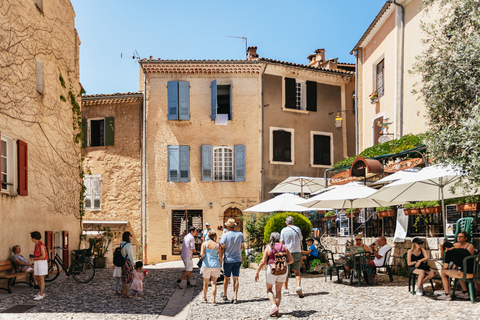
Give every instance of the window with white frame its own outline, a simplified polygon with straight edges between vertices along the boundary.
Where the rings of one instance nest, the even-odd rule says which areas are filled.
[[[310,146],[311,152],[311,160],[310,162],[312,167],[331,167],[333,163],[333,133],[317,132],[311,131],[311,142]]]
[[[213,147],[214,172],[214,181],[233,181],[233,148],[229,147]]]
[[[85,210],[101,210],[101,175],[87,175],[84,177],[85,193],[85,197],[84,201],[85,205]]]
[[[225,181],[246,182],[246,145],[223,146],[201,145],[201,171],[202,181],[208,182],[215,181],[220,182]]]
[[[284,82],[285,100],[285,108],[289,109],[305,111],[317,111],[317,83],[313,81],[309,81],[290,78],[286,77]]]
[[[287,164],[294,164],[294,129],[284,128],[270,127],[270,163]]]
[[[5,135],[1,135],[1,160],[0,167],[1,175],[1,190],[5,192],[14,193],[14,181],[15,177],[14,172],[15,154],[14,147],[14,143],[13,139]]]

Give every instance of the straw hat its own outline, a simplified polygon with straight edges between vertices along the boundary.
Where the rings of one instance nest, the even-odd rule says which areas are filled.
[[[230,219],[229,218],[225,224],[228,227],[233,227],[237,225],[237,223],[235,223],[235,219],[231,218]]]

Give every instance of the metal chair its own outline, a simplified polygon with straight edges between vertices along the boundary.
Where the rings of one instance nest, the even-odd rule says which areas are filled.
[[[415,295],[416,291],[415,289],[415,285],[417,274],[413,273],[408,273],[407,254],[406,252],[402,257],[406,266],[409,279],[408,283],[408,287],[409,293],[411,290],[412,295]],[[433,280],[431,279],[430,278],[430,283],[433,290],[434,287]]]
[[[383,264],[380,266],[376,266],[375,269],[384,268],[385,268],[387,273],[389,277],[390,282],[393,282],[393,278],[392,273],[391,266],[389,263],[390,258],[392,249],[389,249],[385,254],[385,258]]]
[[[475,303],[475,282],[480,280],[480,255],[470,255],[472,256],[465,257],[463,261],[463,270],[464,270],[462,278],[455,278],[455,279],[452,291],[452,297],[455,298],[455,289],[458,281],[463,281],[467,282],[471,303]],[[468,268],[467,267],[468,264],[473,264],[473,273],[467,273]]]
[[[457,237],[460,232],[465,232],[469,235],[470,242],[472,242],[473,234],[473,224],[474,218],[472,217],[466,217],[458,220],[457,220],[456,224],[455,233],[455,237],[454,241],[457,242]]]
[[[345,272],[344,266],[342,265],[337,265],[334,259],[333,252],[329,250],[325,250],[323,251],[327,259],[327,265],[325,271],[325,283],[327,280],[327,278],[330,271],[330,280],[332,280],[333,272],[334,271],[336,271],[337,275],[337,282],[340,282],[340,277],[339,273],[341,269]]]
[[[363,275],[367,284],[372,286],[370,279],[371,273],[371,269],[369,263],[368,263],[370,259],[369,258],[366,252],[361,252],[357,253],[354,253],[352,260],[353,265],[352,270],[353,271],[350,280],[351,285],[353,285],[353,280],[355,273],[358,280],[358,284],[360,288],[362,284],[361,277]]]

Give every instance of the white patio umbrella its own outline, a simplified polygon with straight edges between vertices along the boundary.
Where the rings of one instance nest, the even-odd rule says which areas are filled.
[[[248,212],[260,212],[264,213],[271,212],[305,212],[315,210],[300,205],[298,204],[306,201],[306,200],[298,196],[291,194],[285,193],[268,200],[249,208],[243,211]],[[328,209],[317,209],[320,210],[330,210]]]
[[[420,171],[420,169],[416,168],[409,168],[409,169],[398,171],[383,178],[379,180],[374,183],[376,185],[394,182],[395,181],[411,177]]]
[[[325,188],[326,184],[325,178],[305,177],[296,177],[292,176],[279,183],[276,187],[268,193],[299,193],[302,198],[304,193],[313,193],[321,189]]]

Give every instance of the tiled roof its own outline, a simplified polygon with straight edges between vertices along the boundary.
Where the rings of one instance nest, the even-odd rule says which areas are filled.
[[[334,70],[325,68],[317,67],[301,64],[294,63],[278,60],[263,58],[259,58],[259,60],[264,61],[271,63],[276,63],[291,66],[309,69],[312,70],[320,71],[328,73],[332,73],[345,75],[352,76],[354,75],[354,72],[343,70]]]
[[[137,92],[129,92],[125,93],[102,94],[86,95],[82,96],[82,106],[87,106],[98,105],[118,103],[127,103],[138,102],[138,99],[143,102],[143,93]]]

